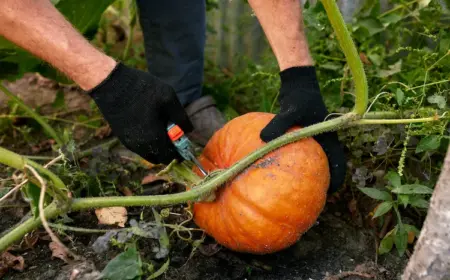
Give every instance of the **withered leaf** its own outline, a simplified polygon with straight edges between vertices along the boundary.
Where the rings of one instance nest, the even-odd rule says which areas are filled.
[[[99,224],[116,225],[121,226],[119,227],[124,227],[127,220],[127,211],[125,207],[107,207],[105,208],[100,208],[95,210],[96,215],[99,221]]]

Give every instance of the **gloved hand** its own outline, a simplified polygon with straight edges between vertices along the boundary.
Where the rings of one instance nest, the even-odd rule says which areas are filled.
[[[314,66],[306,66],[304,67],[295,67],[289,68],[280,72],[281,86],[279,97],[280,111],[266,127],[261,131],[260,136],[263,141],[268,142],[284,134],[290,128],[295,125],[303,126],[303,127],[324,121],[328,113],[327,109],[322,99],[319,86]],[[317,135],[314,138],[323,148],[328,158],[330,167],[331,179],[329,192],[333,192],[344,183],[346,168],[346,161],[344,151],[340,143],[336,132],[330,132]]]
[[[180,103],[172,87],[166,84],[149,73],[128,67],[119,62],[109,76],[99,85],[88,92],[96,103],[104,117],[111,127],[112,131],[127,148],[150,162],[168,164],[172,159],[181,159],[169,138],[166,131],[169,120],[177,124],[187,133],[192,131],[193,127],[183,107]]]

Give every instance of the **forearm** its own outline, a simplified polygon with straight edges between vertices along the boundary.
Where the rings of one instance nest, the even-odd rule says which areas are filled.
[[[305,35],[302,14],[301,5],[299,0],[249,0],[249,3],[254,11],[262,27],[276,57],[281,71],[294,66],[301,66],[312,65],[313,61],[309,52],[308,43]]]
[[[59,12],[52,4],[49,0],[0,0],[0,35],[50,64],[65,74],[85,90],[90,89],[99,84],[111,71],[115,67],[116,63],[113,59],[95,48],[75,29],[71,25]]]

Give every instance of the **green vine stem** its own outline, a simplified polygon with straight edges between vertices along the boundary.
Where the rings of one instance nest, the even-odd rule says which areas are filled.
[[[1,237],[0,242],[0,252],[5,251],[9,246],[13,244],[19,240],[28,233],[39,227],[42,223],[39,217],[33,217],[20,224],[16,227]],[[64,208],[60,207],[59,208],[55,201],[45,208],[44,213],[47,219],[52,219],[58,216],[64,212]]]
[[[0,82],[0,90],[4,92],[7,96],[19,105],[23,110],[37,121],[48,134],[50,136],[56,141],[59,146],[61,146],[65,143],[63,141],[52,127],[46,122],[44,118],[43,118],[32,109],[23,102],[20,98],[15,95],[10,91]]]
[[[16,169],[23,170],[25,169],[25,165],[27,164],[31,166],[37,170],[41,174],[48,178],[53,182],[54,190],[57,195],[57,199],[68,202],[67,189],[65,185],[60,178],[50,171],[39,164],[29,159],[27,159],[20,155],[6,149],[0,147],[0,164],[7,165]]]
[[[355,85],[356,96],[354,112],[360,115],[364,114],[366,110],[368,102],[368,85],[362,62],[359,56],[355,45],[346,26],[335,0],[322,0],[322,4],[323,4],[328,16],[328,18],[335,32],[350,69],[352,74]]]

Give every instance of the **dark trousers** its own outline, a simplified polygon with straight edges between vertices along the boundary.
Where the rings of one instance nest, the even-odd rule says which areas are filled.
[[[138,9],[140,24],[143,31],[146,57],[149,72],[172,86],[175,90],[182,104],[186,105],[196,100],[201,96],[201,92],[203,79],[204,49],[206,33],[205,10],[205,0],[137,0]]]

